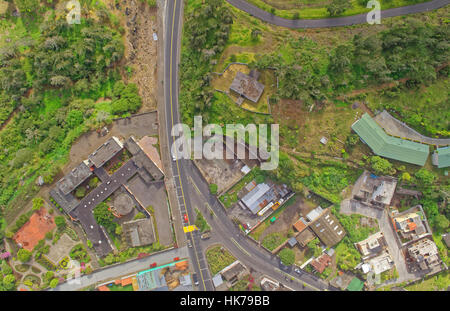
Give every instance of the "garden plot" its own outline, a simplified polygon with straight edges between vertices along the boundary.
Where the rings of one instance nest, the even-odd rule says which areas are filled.
[[[68,256],[68,255],[74,246],[80,242],[73,241],[68,235],[64,233],[59,239],[57,243],[56,244],[51,246],[49,252],[46,256],[49,259],[56,265],[65,257]]]

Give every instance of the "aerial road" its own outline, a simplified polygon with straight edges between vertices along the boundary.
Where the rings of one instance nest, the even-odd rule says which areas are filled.
[[[173,161],[170,155],[170,163],[164,163],[165,167],[170,166],[173,173],[174,185],[180,216],[185,226],[192,225],[191,220],[195,219],[194,207],[205,213],[212,210],[214,216],[207,218],[212,230],[217,232],[221,238],[220,242],[236,256],[242,263],[283,283],[295,290],[336,290],[323,281],[305,271],[295,272],[292,268],[281,265],[278,257],[270,254],[248,239],[242,232],[228,217],[216,197],[210,194],[208,185],[203,179],[191,160],[179,159]],[[178,69],[181,40],[181,29],[183,14],[183,0],[169,0],[165,3],[164,48],[164,101],[165,111],[160,112],[165,114],[165,129],[170,154],[170,147],[174,141],[171,132],[173,125],[180,123],[178,95],[179,88],[178,77]],[[311,28],[343,26],[366,23],[366,14],[339,18],[332,18],[317,20],[288,20],[277,17],[250,4],[243,0],[226,0],[232,5],[266,22],[292,28]],[[189,253],[193,268],[199,279],[198,289],[209,291],[214,290],[204,251],[198,232],[186,233],[189,245]],[[447,5],[450,0],[436,0],[421,4],[382,11],[382,18],[426,11]]]
[[[321,19],[302,19],[294,20],[282,18],[265,11],[249,3],[245,0],[225,0],[235,7],[251,15],[268,23],[279,26],[290,28],[320,28],[346,26],[367,23],[366,18],[367,14],[361,14],[350,16]],[[381,11],[381,18],[400,16],[409,14],[418,13],[434,10],[445,6],[449,4],[450,0],[435,0],[427,2],[401,7],[384,10]]]

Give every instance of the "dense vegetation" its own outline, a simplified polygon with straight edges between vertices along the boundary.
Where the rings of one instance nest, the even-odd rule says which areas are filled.
[[[203,115],[204,122],[208,122],[209,118],[208,109],[211,105],[211,101],[213,98],[213,93],[210,86],[211,77],[210,75],[214,65],[226,45],[233,20],[229,10],[225,6],[223,0],[207,0],[200,3],[186,15],[185,19],[183,41],[182,40],[183,48],[181,57],[180,72],[180,79],[181,85],[180,92],[180,96],[182,119],[186,124],[193,124],[193,115]]]
[[[81,24],[68,25],[62,13],[53,9],[53,4],[39,7],[39,1],[15,1],[18,6],[24,6],[21,17],[7,16],[2,22],[1,32],[14,24],[10,40],[0,45],[0,123],[3,123],[0,136],[0,208],[9,213],[14,209],[22,208],[24,204],[38,189],[34,182],[38,176],[42,176],[45,183],[51,183],[58,170],[65,162],[72,143],[85,131],[98,128],[109,122],[115,116],[137,111],[142,104],[134,84],[124,85],[116,65],[122,58],[124,50],[117,18],[109,12],[102,3],[92,4],[82,0],[82,15]],[[110,98],[113,102],[108,106],[97,104],[99,98]],[[39,14],[34,14],[37,3]]]

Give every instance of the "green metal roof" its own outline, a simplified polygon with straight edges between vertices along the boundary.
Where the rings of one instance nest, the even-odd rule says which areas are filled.
[[[347,288],[348,291],[361,291],[363,289],[364,285],[364,283],[359,279],[355,277],[351,280],[351,281]]]
[[[442,168],[449,167],[450,165],[450,147],[445,147],[441,148],[437,148],[436,151],[436,152],[438,156],[438,168]]]
[[[352,128],[360,137],[372,150],[377,155],[392,159],[423,166],[427,159],[429,152],[429,148],[427,145],[410,141],[387,135],[381,127],[366,113],[361,118],[352,125]]]

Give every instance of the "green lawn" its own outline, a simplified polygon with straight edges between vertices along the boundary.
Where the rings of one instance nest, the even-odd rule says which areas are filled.
[[[206,256],[212,275],[215,275],[220,271],[235,261],[236,259],[229,251],[224,248],[222,249],[221,250],[222,246],[216,246],[206,251]]]
[[[449,271],[445,271],[424,281],[419,281],[419,282],[412,285],[407,286],[404,288],[410,291],[433,291],[446,289],[449,286],[450,282],[450,276],[448,272]]]
[[[109,289],[112,291],[133,291],[133,286],[131,284],[124,286],[119,285],[115,284],[111,285],[113,286],[109,286]]]

